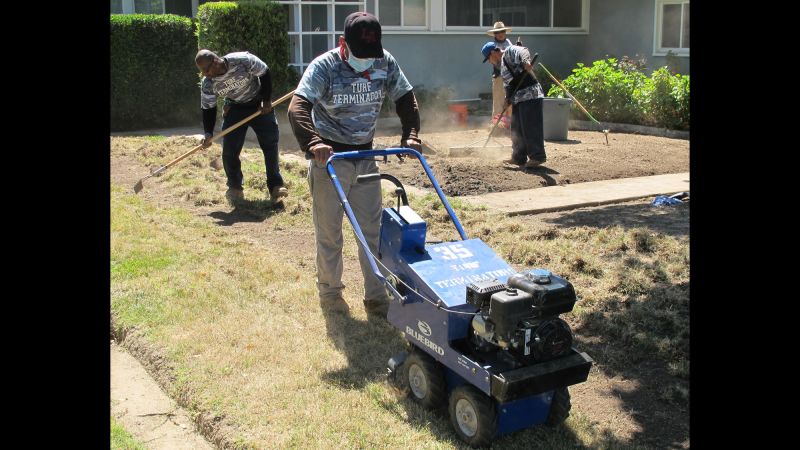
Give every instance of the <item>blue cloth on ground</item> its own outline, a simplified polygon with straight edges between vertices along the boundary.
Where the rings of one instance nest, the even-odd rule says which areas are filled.
[[[652,206],[666,206],[684,203],[680,200],[663,195],[659,195],[652,201]]]

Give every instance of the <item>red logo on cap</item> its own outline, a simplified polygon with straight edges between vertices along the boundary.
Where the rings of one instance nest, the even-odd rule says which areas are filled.
[[[361,38],[365,43],[372,43],[376,42],[376,38],[375,33],[373,30],[362,29]]]

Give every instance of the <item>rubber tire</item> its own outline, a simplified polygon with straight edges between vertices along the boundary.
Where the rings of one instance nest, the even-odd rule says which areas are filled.
[[[408,396],[423,407],[430,410],[436,410],[444,404],[446,397],[446,384],[443,371],[439,363],[430,356],[420,350],[414,349],[409,355],[404,364],[404,380],[408,388]],[[410,369],[415,366],[419,367],[427,385],[427,394],[422,398],[417,397],[411,388],[412,383],[409,377]]]
[[[493,439],[496,431],[497,423],[497,416],[495,403],[490,397],[479,391],[472,385],[465,384],[454,388],[450,395],[448,410],[453,428],[460,439],[473,447],[482,447],[489,446]],[[456,408],[457,402],[462,399],[467,400],[471,405],[476,414],[477,424],[476,430],[473,436],[466,435],[461,429],[457,421]]]
[[[547,426],[554,427],[562,423],[569,417],[569,413],[571,408],[570,395],[567,387],[564,387],[555,389],[548,417],[545,423]]]

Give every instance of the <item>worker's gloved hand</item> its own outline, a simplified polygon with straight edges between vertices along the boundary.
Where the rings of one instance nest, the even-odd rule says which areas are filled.
[[[310,148],[310,150],[314,155],[315,161],[321,164],[324,164],[330,156],[332,152],[332,147],[325,144],[321,143],[315,145]]]
[[[423,151],[422,150],[421,144],[421,140],[417,138],[407,138],[409,139],[402,140],[401,143],[401,147],[407,148],[411,148],[419,152]]]
[[[270,113],[273,109],[269,100],[265,100],[262,102],[261,111],[261,115]]]
[[[228,114],[230,110],[231,106],[228,104],[227,104],[223,106],[223,117],[226,117]]]
[[[211,139],[212,135],[210,134],[206,134],[204,138],[201,141],[202,148],[208,148],[212,143]]]

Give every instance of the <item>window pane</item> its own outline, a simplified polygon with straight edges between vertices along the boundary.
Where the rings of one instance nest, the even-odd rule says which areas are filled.
[[[327,5],[302,5],[302,31],[328,31],[327,26]]]
[[[134,0],[134,12],[138,14],[160,14],[163,12],[162,5],[162,0]]]
[[[330,49],[328,42],[328,35],[305,35],[303,38],[303,63],[309,63],[316,57]]]
[[[375,0],[367,0],[366,5],[366,11],[367,11],[373,14],[375,13]]]
[[[290,47],[290,63],[301,63],[300,42],[300,35],[289,35]]]
[[[295,15],[296,9],[294,5],[283,5],[284,10],[286,11],[287,23],[287,31],[298,31],[295,26]]]
[[[554,0],[553,23],[553,27],[581,27],[581,8],[582,4],[581,0]]]
[[[426,19],[425,0],[405,0],[404,7],[404,26],[424,26],[426,23]]]
[[[397,26],[401,25],[400,17],[401,19],[400,0],[382,0],[379,4],[380,23],[383,25],[392,26]]]
[[[122,0],[111,0],[111,2],[110,7],[111,5],[110,13],[113,14],[121,14],[122,12]]]
[[[446,0],[446,26],[479,26],[479,0]]]
[[[351,14],[358,11],[359,7],[355,5],[336,5],[335,8],[335,15],[334,28],[337,30],[343,31],[345,18]]]
[[[684,7],[683,14],[683,20],[682,43],[682,48],[690,48],[690,41],[689,14],[690,4],[686,3],[682,6]]]
[[[497,21],[502,21],[507,26],[530,27],[550,27],[550,17],[549,0],[484,0],[484,21],[483,26],[490,27]]]
[[[669,4],[663,6],[662,32],[661,47],[668,48],[675,48],[679,47],[681,8],[681,4]]]

